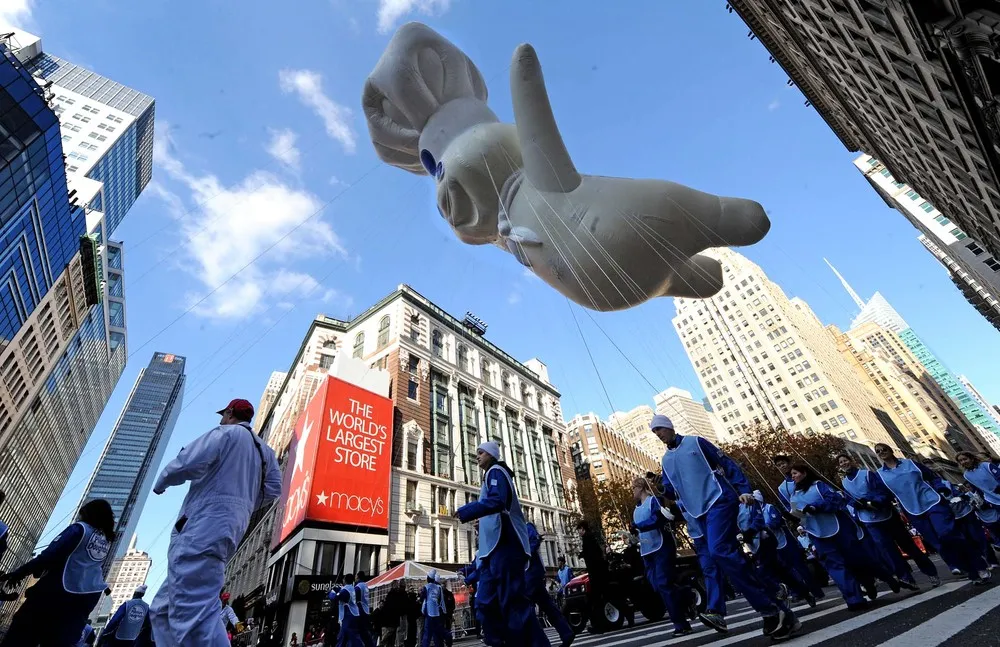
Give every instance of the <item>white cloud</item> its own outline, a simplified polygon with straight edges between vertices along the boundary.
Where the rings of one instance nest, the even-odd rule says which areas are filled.
[[[517,305],[521,300],[521,295],[518,291],[514,291],[509,294],[507,301],[508,305]]]
[[[279,81],[282,92],[296,94],[300,101],[315,112],[323,121],[327,133],[331,138],[340,143],[346,153],[354,153],[356,149],[356,136],[350,124],[352,113],[350,109],[334,101],[322,91],[322,76],[317,72],[310,70],[286,70],[279,71]]]
[[[324,205],[317,197],[306,191],[288,186],[275,176],[263,171],[253,171],[239,183],[225,187],[215,175],[191,173],[173,153],[168,126],[159,128],[154,150],[155,160],[171,179],[181,184],[190,194],[186,201],[159,183],[152,184],[154,194],[164,200],[178,221],[186,252],[185,266],[203,285],[190,298],[189,305],[197,302],[194,311],[202,316],[221,319],[246,317],[271,304],[298,298],[326,296],[319,282],[312,275],[290,269],[285,259],[331,256],[348,260],[349,254],[335,231],[317,215]],[[218,287],[216,291],[199,304],[204,295]],[[185,212],[184,203],[192,204],[195,208]]]
[[[31,24],[32,18],[33,0],[0,0],[0,28],[20,27],[22,28]]]
[[[767,107],[768,112],[769,111],[773,111],[777,110],[780,106],[780,102],[776,99],[769,103]]]
[[[415,11],[427,15],[436,15],[447,11],[450,5],[450,0],[379,0],[378,14],[378,31],[385,34],[392,29],[400,18]]]
[[[301,158],[301,152],[296,145],[297,138],[297,134],[293,131],[289,129],[283,129],[279,130],[270,130],[270,139],[266,145],[264,150],[276,160],[288,167],[297,170],[300,168]]]

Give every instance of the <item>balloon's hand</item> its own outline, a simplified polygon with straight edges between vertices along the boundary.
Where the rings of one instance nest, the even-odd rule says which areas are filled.
[[[746,504],[751,504],[755,502],[755,500],[752,494],[742,494],[738,497],[740,502]]]

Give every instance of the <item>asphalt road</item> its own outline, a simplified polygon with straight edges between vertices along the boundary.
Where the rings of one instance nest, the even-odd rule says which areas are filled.
[[[800,647],[987,647],[1000,645],[1000,569],[988,587],[974,587],[966,580],[947,576],[940,587],[931,588],[923,576],[916,573],[922,591],[894,594],[881,588],[879,596],[871,609],[862,613],[848,612],[838,590],[832,587],[826,589],[828,596],[812,609],[805,605],[796,606],[795,611],[802,622],[802,628],[790,639],[779,644]],[[719,634],[696,623],[694,634],[673,639],[671,625],[664,621],[649,624],[638,616],[636,626],[599,635],[585,632],[578,636],[573,646],[586,647],[692,647],[702,645],[752,647],[776,644],[762,635],[760,618],[740,597],[728,606],[729,634]],[[559,646],[558,638],[553,629],[547,629],[552,645]]]

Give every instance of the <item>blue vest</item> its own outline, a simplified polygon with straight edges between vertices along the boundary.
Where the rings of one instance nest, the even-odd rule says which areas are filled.
[[[568,565],[560,568],[557,573],[559,582],[561,587],[565,587],[572,579],[572,571]]]
[[[110,545],[105,536],[84,522],[77,522],[84,530],[83,535],[76,547],[67,559],[64,567],[62,581],[63,587],[68,593],[83,594],[102,592],[107,588],[102,572],[102,563],[110,549]]]
[[[994,506],[1000,506],[1000,495],[996,494],[994,491],[1000,484],[994,476],[990,469],[988,463],[984,462],[978,465],[974,470],[964,472],[965,479],[981,491],[984,499],[988,503]]]
[[[819,538],[828,538],[837,534],[841,530],[837,513],[818,513],[805,514],[802,520],[802,525],[809,535]],[[800,510],[809,505],[819,506],[825,503],[819,491],[817,483],[813,483],[806,491],[795,490],[791,500],[792,506]]]
[[[684,436],[676,448],[668,448],[662,459],[662,467],[669,481],[686,510],[695,517],[703,517],[723,493],[723,489],[719,482],[717,473],[712,469],[700,446],[697,436]]]
[[[782,551],[787,545],[787,529],[781,519],[780,513],[775,509],[773,505],[765,503],[762,508],[762,512],[764,516],[765,523],[770,531],[775,535],[777,543],[777,548]],[[777,524],[771,523],[770,519],[776,516],[778,520]]]
[[[951,497],[961,499],[957,502],[953,502],[949,499],[949,504],[956,519],[962,519],[974,511],[967,497],[959,495],[955,497]]]
[[[789,501],[789,506],[785,509],[790,512],[790,503],[792,495],[794,491],[795,482],[787,479],[778,485],[778,491],[784,496],[785,500]],[[779,497],[779,503],[783,500]]]
[[[88,647],[87,639],[91,636],[96,634],[96,630],[90,625],[88,623],[84,628],[81,634],[77,647]]]
[[[369,600],[369,590],[367,584],[364,582],[357,582],[354,586],[357,593],[357,603],[361,613],[366,615],[370,613]]]
[[[441,586],[435,583],[428,582],[424,587],[425,597],[422,606],[422,613],[429,617],[437,617],[442,615],[443,601]]]
[[[347,592],[349,596],[349,601],[347,602],[339,601],[339,620],[343,625],[345,613],[345,607],[351,615],[356,617],[359,616],[359,610],[356,601],[356,593],[353,585],[344,585],[341,590]]]
[[[745,532],[751,529],[751,522],[755,511],[752,504],[740,503],[738,508],[737,521],[738,528],[741,532]],[[750,544],[751,551],[756,554],[759,549],[760,543],[759,538],[754,536]]]
[[[495,464],[489,468],[484,476],[482,484],[480,498],[484,499],[487,495],[487,486],[491,479],[506,479],[511,493],[511,502],[509,508],[498,513],[487,515],[479,519],[479,533],[478,556],[482,558],[490,555],[499,543],[502,529],[502,517],[507,516],[526,557],[531,555],[529,544],[527,528],[513,483],[505,469]]]
[[[845,476],[842,480],[842,484],[846,492],[853,498],[857,500],[870,499],[872,490],[868,482],[869,471],[865,469],[858,469],[853,479]],[[875,523],[885,521],[891,518],[892,514],[892,509],[875,511],[855,508],[859,520],[864,523]]]
[[[879,476],[896,497],[905,511],[910,515],[920,515],[925,513],[941,501],[941,495],[924,481],[922,473],[916,465],[908,459],[900,459],[896,468],[890,469],[883,465],[878,471]]]
[[[663,544],[663,538],[660,527],[649,530],[639,532],[639,540],[640,552],[643,556],[651,554],[659,550]],[[634,508],[633,515],[633,519],[636,524],[650,520],[661,514],[658,508],[654,506],[656,499],[652,496],[648,496],[645,501]]]
[[[124,604],[125,610],[122,618],[115,633],[115,639],[125,641],[135,641],[138,637],[143,627],[149,611],[149,605],[140,599],[133,599],[128,601]]]
[[[689,537],[693,540],[704,538],[704,530],[700,521],[685,510],[681,511],[687,523],[687,530]]]

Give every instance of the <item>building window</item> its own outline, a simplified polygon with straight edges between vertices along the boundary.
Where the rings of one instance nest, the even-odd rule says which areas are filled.
[[[468,348],[460,343],[457,347],[457,357],[459,366],[464,372],[471,373],[469,361]]]
[[[501,374],[501,382],[503,391],[509,396],[513,398],[513,389],[512,384],[509,373],[504,370]]]
[[[432,333],[432,352],[435,357],[443,358],[444,354],[443,334],[438,330],[434,330]]]
[[[492,375],[490,369],[490,364],[488,360],[484,358],[480,363],[481,378],[483,382],[492,387],[493,386]]]
[[[334,362],[335,356],[331,355],[323,355],[320,357],[320,361],[319,365],[320,369],[324,369],[328,370],[332,367]]]
[[[417,470],[418,448],[418,443],[416,438],[410,438],[407,442],[407,469],[413,470]],[[409,496],[407,500],[409,501]]]
[[[924,201],[919,205],[921,209],[928,213],[932,212],[934,209],[933,205],[931,205],[928,201]]]
[[[416,510],[418,507],[418,485],[417,481],[411,480],[406,480],[406,509],[411,510]]]
[[[418,384],[413,379],[409,379],[408,384],[407,397],[412,400],[418,400]]]
[[[417,529],[415,524],[406,524],[405,535],[405,539],[404,558],[407,560],[414,560],[415,558],[416,535]]]
[[[359,358],[363,357],[364,351],[364,332],[359,332],[356,336],[354,341],[353,356],[355,358]]]
[[[384,315],[381,320],[380,319],[377,343],[377,349],[381,350],[388,345],[389,337],[390,319],[389,315]]]
[[[434,407],[432,414],[432,426],[431,430],[433,474],[440,477],[452,478],[451,420],[447,384],[435,374],[432,388]]]

